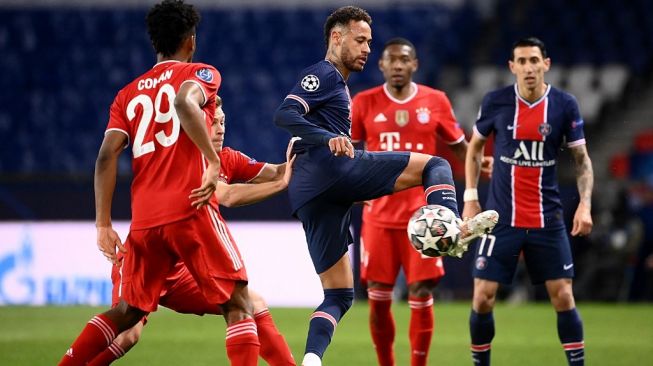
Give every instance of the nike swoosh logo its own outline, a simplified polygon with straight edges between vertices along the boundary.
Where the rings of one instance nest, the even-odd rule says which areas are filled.
[[[573,357],[575,357],[583,353],[583,351],[579,351],[577,352],[570,352],[570,356]]]
[[[567,270],[571,269],[574,265],[573,262],[572,264],[564,265],[563,264],[563,269],[566,270]]]
[[[514,126],[512,125],[508,125],[507,128],[507,130],[511,130],[510,131],[514,130]]]

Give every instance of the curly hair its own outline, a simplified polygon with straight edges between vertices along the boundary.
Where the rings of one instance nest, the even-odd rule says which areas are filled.
[[[181,46],[183,40],[194,33],[196,28],[200,21],[200,16],[196,9],[190,4],[185,4],[183,0],[163,0],[162,2],[153,6],[148,13],[146,19],[148,31],[152,44],[156,52],[161,54],[166,57],[172,56]]]
[[[327,19],[324,26],[324,31],[325,43],[328,49],[330,34],[333,28],[337,26],[348,26],[350,21],[364,21],[370,25],[372,24],[372,20],[367,11],[359,7],[353,6],[345,6],[338,9],[331,13]]]

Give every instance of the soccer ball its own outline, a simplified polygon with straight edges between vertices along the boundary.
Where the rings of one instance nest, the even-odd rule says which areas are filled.
[[[420,208],[413,214],[409,221],[407,229],[410,242],[417,251],[424,255],[431,257],[439,257],[447,254],[455,245],[461,232],[457,223],[457,218],[453,211],[446,207],[439,205],[428,205]]]

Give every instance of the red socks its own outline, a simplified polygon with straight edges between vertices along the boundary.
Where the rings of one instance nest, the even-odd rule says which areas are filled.
[[[117,327],[105,316],[100,314],[90,320],[59,363],[60,366],[69,366],[86,365],[89,361],[93,359],[110,345],[116,336]]]
[[[296,365],[290,349],[282,334],[278,330],[268,309],[267,308],[255,314],[255,320],[257,328],[258,336],[260,343],[260,356],[271,366],[294,366]]]
[[[232,366],[257,366],[260,346],[257,333],[257,327],[255,322],[252,318],[248,318],[229,325],[226,330],[226,343],[227,355]]]
[[[94,358],[87,366],[108,366],[114,361],[123,356],[126,352],[121,346],[114,342],[101,353]]]
[[[429,295],[426,297],[409,297],[409,304],[411,311],[409,334],[411,349],[411,366],[425,366],[427,361],[434,326],[433,303],[433,297]]]
[[[370,308],[370,316],[369,321],[372,339],[375,347],[378,361],[380,366],[395,366],[393,345],[395,336],[395,324],[393,316],[391,312],[392,297],[393,291],[391,290],[368,289],[368,301]]]

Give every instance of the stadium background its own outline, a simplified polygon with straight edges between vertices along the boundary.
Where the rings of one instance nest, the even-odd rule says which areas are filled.
[[[505,66],[513,40],[534,34],[545,42],[554,65],[546,80],[577,95],[586,124],[586,136],[596,175],[593,211],[595,230],[589,238],[572,238],[577,277],[575,287],[578,301],[653,301],[653,48],[653,3],[649,0],[508,1],[504,0],[370,0],[352,2],[367,8],[374,19],[372,54],[365,70],[349,78],[352,94],[383,82],[376,65],[384,40],[400,35],[416,43],[421,64],[415,81],[446,90],[462,127],[470,132],[483,93],[513,81]],[[94,215],[92,177],[95,159],[106,125],[109,105],[118,90],[155,63],[143,20],[151,1],[119,0],[0,0],[0,301],[0,305],[47,304],[104,304],[109,290],[108,266],[95,250],[93,223]],[[325,56],[322,29],[325,17],[335,8],[351,2],[305,0],[267,1],[259,0],[195,1],[202,14],[195,60],[215,65],[224,77],[221,89],[228,125],[226,144],[262,161],[281,162],[289,135],[274,126],[270,118],[302,69]],[[309,306],[320,293],[296,223],[289,215],[287,196],[283,194],[251,207],[223,210],[244,250],[250,268],[273,290],[283,278],[300,279],[299,269],[307,272],[306,290],[280,293],[279,306]],[[471,295],[470,254],[463,261],[446,259],[448,274],[437,290],[437,299],[466,300]],[[121,157],[113,217],[125,233],[129,216],[130,156],[127,152]],[[563,152],[559,170],[566,215],[569,221],[577,203],[573,169],[568,152]],[[512,302],[547,299],[542,289],[529,287],[525,273],[519,272],[515,286],[502,290],[502,299]],[[462,164],[452,161],[461,194]],[[0,306],[0,316],[9,310]],[[359,285],[357,294],[365,296]]]

